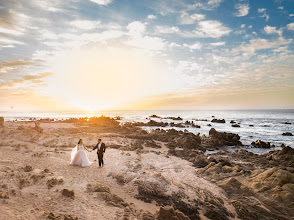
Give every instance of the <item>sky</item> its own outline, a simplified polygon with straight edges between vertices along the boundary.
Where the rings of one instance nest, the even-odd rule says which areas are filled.
[[[25,0],[0,0],[0,111],[7,111],[13,109],[18,111],[53,110],[79,110],[92,111],[114,109],[138,110],[143,109],[275,109],[294,108],[294,0],[185,0]]]

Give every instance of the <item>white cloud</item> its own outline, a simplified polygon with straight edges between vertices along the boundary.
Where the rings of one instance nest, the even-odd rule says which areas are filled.
[[[210,43],[210,45],[215,46],[222,46],[226,44],[226,42],[216,42],[214,43]]]
[[[256,39],[250,40],[250,43],[241,45],[241,46],[235,49],[232,49],[236,52],[241,51],[246,52],[249,56],[254,54],[255,52],[256,51],[265,49],[269,49],[278,47],[282,45],[286,45],[291,43],[293,41],[291,40],[287,40],[282,37],[280,37],[275,40],[271,41],[268,41],[270,40],[260,38]]]
[[[138,37],[143,35],[145,33],[146,29],[146,25],[143,23],[139,21],[136,21],[129,23],[127,27],[128,32],[129,30],[129,35],[134,37]]]
[[[100,21],[99,21],[83,20],[75,20],[69,23],[71,24],[71,25],[77,28],[85,30],[89,30],[93,29],[97,27],[97,25],[101,23]]]
[[[245,26],[247,25],[243,24],[239,27],[244,28],[245,28]]]
[[[248,4],[239,4],[234,7],[239,11],[236,13],[235,12],[235,16],[240,17],[248,15],[249,11],[250,8]]]
[[[107,5],[111,3],[113,1],[111,0],[90,0],[90,1],[95,3],[99,5]]]
[[[267,26],[264,27],[264,30],[266,34],[275,34],[275,33],[281,36],[282,35],[282,31],[281,30],[277,30],[276,27],[272,27],[267,25]]]
[[[200,43],[195,43],[191,45],[185,44],[183,44],[183,46],[189,48],[191,52],[192,51],[197,50],[201,50],[202,46]]]
[[[283,10],[284,8],[284,6],[280,6],[279,8],[278,6],[278,9]]]
[[[293,17],[294,15],[294,14],[289,14],[290,17]]]
[[[0,33],[9,34],[17,36],[25,34],[23,32],[16,30],[4,28],[0,27]]]
[[[151,14],[147,16],[147,19],[152,20],[157,18],[155,15]]]
[[[223,0],[209,0],[207,4],[213,6],[214,7],[218,7],[221,3]]]
[[[266,8],[259,8],[258,11],[258,13],[264,13],[259,17],[264,17],[268,23],[269,17],[269,16],[266,12]]]
[[[180,23],[183,24],[193,24],[196,22],[194,21],[199,21],[205,19],[205,15],[196,13],[190,15],[186,12],[182,12],[181,16],[180,17]]]
[[[266,11],[266,9],[264,8],[259,8],[258,11],[260,13],[262,13]]]
[[[291,23],[287,24],[287,29],[293,31],[294,31],[294,23]]]
[[[145,36],[143,37],[138,37],[130,39],[125,42],[127,45],[139,48],[144,49],[148,51],[158,51],[163,50],[166,46],[166,45],[163,39],[157,37],[153,37]]]
[[[200,37],[219,38],[223,36],[228,35],[231,31],[231,29],[225,26],[220,22],[215,20],[208,20],[206,21],[200,21],[195,31],[194,32],[195,35],[199,37]]]
[[[168,34],[175,33],[179,32],[179,28],[175,26],[157,26],[156,25],[155,30],[157,33]]]

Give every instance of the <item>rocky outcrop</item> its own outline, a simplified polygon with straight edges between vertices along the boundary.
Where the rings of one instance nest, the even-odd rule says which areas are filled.
[[[230,126],[235,127],[240,127],[240,125],[238,124],[233,124]]]
[[[204,147],[207,148],[217,147],[228,146],[241,145],[242,143],[238,140],[240,140],[240,136],[238,134],[222,132],[218,132],[213,128],[211,128],[209,132],[209,136],[208,137],[204,136],[201,137],[201,141],[202,141]]]
[[[265,192],[272,196],[273,198],[287,206],[293,209],[294,209],[294,173],[292,173],[286,170],[280,169],[275,167],[267,170],[252,178],[252,186],[260,191]]]

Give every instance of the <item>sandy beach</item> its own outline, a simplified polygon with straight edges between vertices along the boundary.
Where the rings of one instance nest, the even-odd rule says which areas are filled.
[[[205,156],[202,149],[212,143],[208,137],[199,139],[202,144],[197,147],[172,146],[171,143],[179,144],[174,140],[164,140],[168,135],[146,133],[134,126],[121,126],[111,120],[98,119],[96,124],[86,124],[54,122],[38,123],[36,128],[35,122],[5,122],[5,127],[1,129],[0,156],[0,197],[1,201],[0,212],[0,219],[136,219],[292,219],[294,212],[294,171],[293,166],[294,150],[286,147],[282,151],[271,152],[265,155],[256,155],[242,150],[232,153],[223,153]],[[96,143],[98,138],[102,138],[107,147],[104,159],[105,164],[104,168],[99,168],[95,151],[86,153],[93,164],[85,168],[69,165],[71,150],[81,137],[86,145],[91,149]],[[183,137],[179,134],[175,133],[175,138]],[[287,150],[286,159],[283,151]],[[197,138],[191,135],[192,141]],[[177,147],[184,148],[177,151]],[[187,140],[179,140],[183,143]]]

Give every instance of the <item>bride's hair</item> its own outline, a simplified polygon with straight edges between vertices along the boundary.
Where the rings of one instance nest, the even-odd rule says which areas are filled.
[[[81,138],[78,142],[78,144],[81,144],[82,143],[82,139]]]

